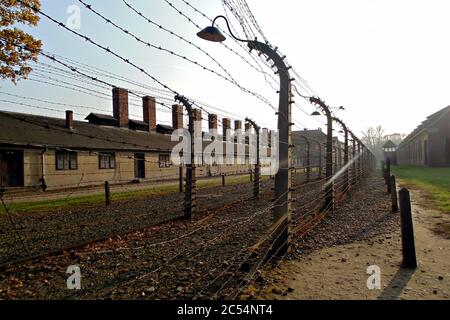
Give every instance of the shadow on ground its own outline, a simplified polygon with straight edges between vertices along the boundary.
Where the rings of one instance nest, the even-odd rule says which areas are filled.
[[[382,292],[378,298],[378,300],[393,300],[398,298],[411,279],[417,269],[400,268],[392,279],[388,285]]]

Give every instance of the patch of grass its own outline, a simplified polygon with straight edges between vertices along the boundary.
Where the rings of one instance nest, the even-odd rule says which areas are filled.
[[[40,201],[40,200],[26,202],[16,203],[13,202],[12,205],[7,205],[11,212],[18,213],[41,212],[67,208],[92,206],[104,204],[105,198],[103,194],[93,194],[95,195],[65,197],[63,196],[59,199],[44,200]],[[154,195],[170,193],[176,191],[178,187],[172,186],[166,186],[159,188],[155,188],[121,192],[111,192],[111,197],[112,201],[122,201],[130,199],[136,199]],[[2,206],[0,209],[0,213],[4,213],[6,209]]]
[[[406,183],[412,185],[429,193],[439,208],[445,212],[450,212],[450,168],[434,168],[410,166],[393,166],[392,170],[395,175]]]
[[[44,212],[67,208],[93,206],[104,204],[105,199],[103,194],[93,194],[95,195],[83,196],[74,196],[70,197],[53,200],[34,201],[19,203],[13,203],[9,208],[10,212],[19,213]],[[173,185],[157,186],[159,185],[150,185],[144,189],[116,192],[111,191],[111,197],[112,201],[125,201],[133,199],[140,199],[155,196],[177,193],[179,190],[178,184],[174,183]],[[199,180],[197,184],[198,188],[207,188],[221,185],[221,176],[216,179]],[[226,177],[226,185],[234,185],[249,182],[249,175],[244,175],[242,176]],[[5,213],[5,209],[2,204],[0,207],[0,214]]]

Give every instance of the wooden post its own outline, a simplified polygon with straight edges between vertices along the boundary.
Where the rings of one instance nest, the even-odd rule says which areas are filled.
[[[105,202],[106,206],[110,206],[111,204],[110,187],[110,185],[108,181],[105,181]]]
[[[185,192],[183,190],[183,167],[184,166],[180,165],[179,170],[179,192],[181,193]]]
[[[250,174],[250,182],[253,182],[253,172],[250,168],[249,172]]]
[[[225,186],[225,175],[223,172],[221,176],[222,176],[222,186]]]
[[[398,212],[399,209],[398,206],[397,190],[396,183],[396,179],[394,175],[392,175],[390,179],[391,189],[392,210],[393,214],[394,213]]]
[[[391,185],[390,178],[391,174],[390,167],[390,159],[391,158],[387,157],[386,162],[386,178],[387,192],[390,193],[391,193]]]
[[[410,196],[409,192],[406,188],[402,188],[399,192],[400,204],[401,230],[402,243],[403,263],[403,267],[408,268],[416,268],[417,266],[415,247],[412,215],[411,208]]]

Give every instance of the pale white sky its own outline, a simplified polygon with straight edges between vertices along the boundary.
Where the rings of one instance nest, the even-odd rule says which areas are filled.
[[[357,133],[369,126],[382,125],[388,133],[408,133],[429,115],[450,104],[450,43],[448,34],[450,29],[450,2],[445,0],[294,0],[247,0],[258,22],[271,43],[279,47],[291,63],[327,103],[336,107],[343,105],[347,110],[338,114]],[[179,92],[191,96],[240,116],[241,120],[248,116],[260,122],[263,126],[276,127],[276,116],[268,106],[215,76],[179,59],[145,47],[109,26],[81,7],[81,32],[106,45],[134,61]],[[244,86],[261,94],[277,105],[277,96],[261,75],[220,45],[203,41],[195,36],[197,29],[161,0],[128,0],[146,15],[197,44],[216,58]],[[30,32],[43,41],[46,50],[115,72],[149,85],[158,86],[154,82],[130,67],[61,29],[42,17],[39,27]],[[121,0],[102,1],[98,0],[85,0],[102,13],[148,41],[166,47],[220,71],[205,55],[143,21],[126,8]],[[109,101],[29,81],[23,81],[16,87],[3,80],[0,84],[1,91],[61,102],[93,105],[110,110],[112,105]],[[43,10],[64,23],[68,17],[66,10],[69,5],[81,5],[75,0],[43,0]],[[190,0],[192,4],[212,17],[224,13],[221,0]],[[180,0],[172,0],[173,4],[180,8],[202,26],[209,25],[208,21],[193,11]],[[294,108],[294,118],[302,125],[316,129],[320,123]],[[39,113],[43,111],[0,102],[0,109]],[[296,98],[309,114],[315,109],[309,104]],[[225,42],[239,52],[246,54],[229,39]],[[162,113],[157,116],[167,122],[170,118],[170,114]],[[135,107],[130,112],[140,114],[139,108]],[[84,114],[86,110],[74,110]]]
[[[286,52],[294,65],[301,71],[303,75],[331,105],[344,105],[348,110],[341,115],[352,126],[360,130],[367,126],[382,124],[388,132],[397,132],[407,133],[412,130],[428,115],[450,104],[450,43],[449,39],[450,23],[450,2],[445,0],[422,1],[418,0],[351,0],[277,1],[281,9],[269,10],[273,1],[251,1],[256,15],[270,37],[281,48]],[[283,30],[291,30],[286,35]],[[286,16],[282,21],[280,15]]]

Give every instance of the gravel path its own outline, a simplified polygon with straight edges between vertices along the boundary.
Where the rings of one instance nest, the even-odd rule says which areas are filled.
[[[420,190],[410,189],[412,204],[416,253],[418,264],[418,269],[402,269],[401,233],[398,223],[398,214],[387,214],[393,219],[383,219],[380,226],[365,228],[365,232],[347,238],[343,244],[323,247],[319,245],[317,250],[310,250],[288,261],[284,260],[276,270],[266,269],[260,278],[260,282],[248,286],[243,298],[304,300],[311,299],[351,300],[355,299],[402,300],[448,300],[450,296],[450,238],[436,230],[436,225],[450,221],[447,214],[428,205],[425,194]],[[370,266],[378,266],[380,271],[380,287],[368,289],[367,284],[369,276],[366,269]],[[315,238],[316,232],[312,232],[311,238]],[[380,205],[379,214],[384,210]]]
[[[391,209],[390,195],[386,193],[384,181],[375,172],[361,183],[355,186],[340,203],[333,215],[328,215],[313,232],[304,237],[296,239],[292,257],[302,256],[321,248],[348,243],[386,233],[399,227],[399,216],[390,213]]]
[[[399,231],[399,215],[390,213],[390,197],[385,190],[384,180],[375,172],[349,192],[337,208],[334,214],[330,214],[306,236],[294,236],[291,254],[286,257],[283,262],[277,261],[265,267],[256,282],[248,286],[240,297],[244,299],[255,298],[277,298],[288,294],[289,286],[276,285],[290,280],[291,273],[278,270],[273,271],[273,266],[281,264],[281,268],[285,264],[295,263],[295,261],[309,261],[311,255],[320,250],[364,240],[371,242],[379,241],[379,237],[383,237],[392,232]],[[322,256],[321,261],[323,268],[327,268],[327,259]],[[321,274],[320,265],[315,264],[316,271],[315,275]],[[275,296],[272,291],[276,292]]]

